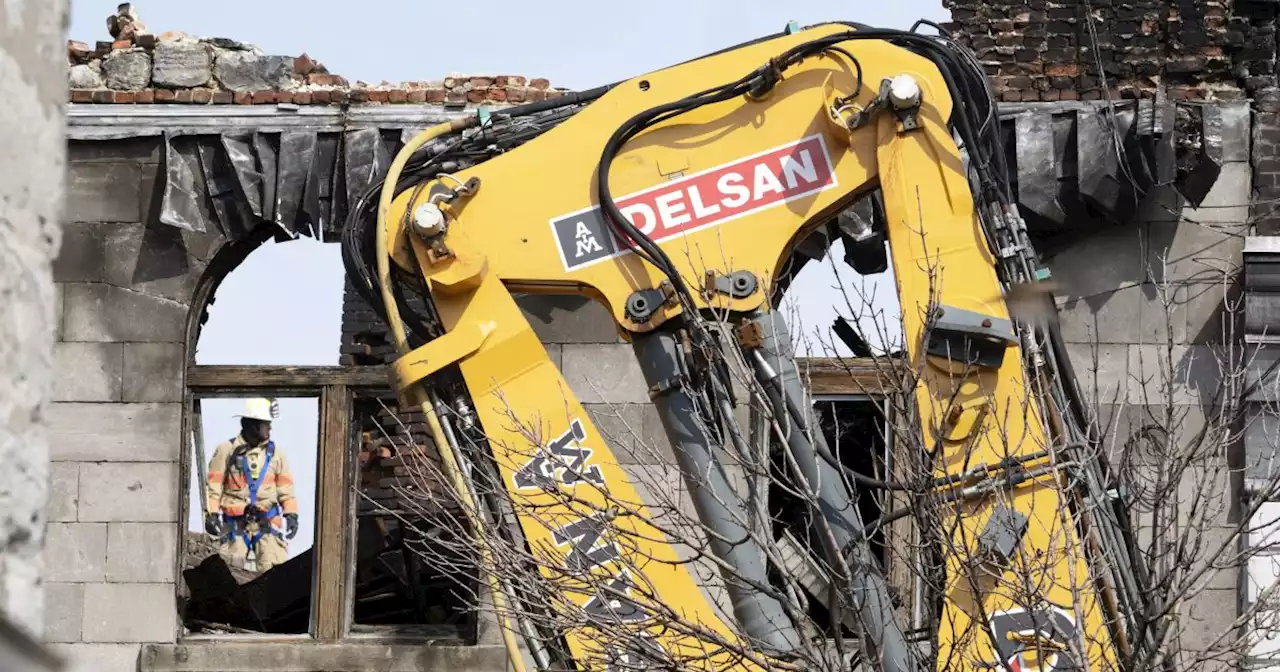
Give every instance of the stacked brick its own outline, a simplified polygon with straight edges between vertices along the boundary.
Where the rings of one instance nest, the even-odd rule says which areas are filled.
[[[1276,52],[1274,20],[1269,14],[1255,15],[1241,2],[1238,10],[1227,0],[1131,0],[1127,2],[1023,0],[943,0],[952,13],[951,30],[978,55],[1002,101],[1095,100],[1105,98],[1104,81],[1113,98],[1136,98],[1162,85],[1172,100],[1241,100],[1247,91],[1271,85]]]
[[[419,410],[402,410],[397,407],[395,397],[389,397],[356,407],[360,434],[359,468],[361,495],[357,504],[359,513],[394,512],[401,516],[439,507],[453,508],[447,504],[447,494],[439,490],[440,465],[437,454],[430,441],[423,413]]]
[[[254,46],[222,38],[194,38],[181,33],[165,33],[160,35],[140,34],[124,40],[98,42],[93,46],[77,41],[68,41],[69,97],[72,103],[242,105],[261,104],[328,105],[359,104],[439,104],[447,107],[532,102],[560,96],[564,91],[551,87],[548,79],[509,75],[452,75],[439,80],[373,84],[346,80],[305,54],[296,57],[265,54]]]
[[[1280,89],[1274,86],[1257,92],[1254,103],[1253,148],[1251,159],[1253,171],[1254,198],[1250,208],[1250,219],[1255,223],[1257,235],[1280,235]]]
[[[348,366],[355,365],[379,365],[389,363],[395,359],[395,347],[388,330],[373,310],[355,291],[348,280],[345,285],[344,294],[344,306],[340,352],[340,364]],[[421,298],[411,296],[406,298],[409,306],[418,311],[426,310]]]
[[[437,454],[431,441],[423,413],[417,409],[400,409],[394,394],[356,406],[356,414],[360,435],[359,469],[362,494],[358,506],[361,514],[389,510],[401,513],[413,511],[431,501],[444,502],[446,497],[437,490],[440,486],[436,477],[440,474]],[[345,288],[340,363],[344,365],[367,366],[385,365],[396,358],[395,347],[385,326],[348,283]],[[420,299],[410,299],[410,305],[421,311],[422,307]]]
[[[1273,3],[1250,0],[1129,0],[1123,3],[1103,0],[943,0],[953,16],[949,27],[959,40],[973,49],[990,78],[994,90],[1001,101],[1051,101],[1115,99],[1149,96],[1161,88],[1169,99],[1203,101],[1254,100],[1252,164],[1254,195],[1250,216],[1261,236],[1280,232],[1280,158],[1280,82],[1277,71],[1277,18]]]

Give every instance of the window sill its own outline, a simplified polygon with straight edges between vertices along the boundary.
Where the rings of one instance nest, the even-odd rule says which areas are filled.
[[[267,669],[276,672],[299,672],[351,670],[374,672],[416,672],[430,670],[449,670],[453,672],[504,672],[507,663],[505,651],[502,646],[400,645],[362,641],[327,643],[308,641],[260,641],[242,642],[223,639],[177,644],[153,644],[144,646],[139,669],[143,672],[260,672]]]

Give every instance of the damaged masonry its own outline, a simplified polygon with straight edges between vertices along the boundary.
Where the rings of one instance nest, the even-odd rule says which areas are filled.
[[[51,411],[54,449],[51,551],[86,559],[80,566],[50,568],[48,640],[60,653],[97,661],[101,670],[375,669],[502,669],[505,659],[493,627],[466,609],[455,574],[469,570],[466,557],[450,567],[425,567],[412,548],[450,534],[457,513],[423,509],[435,484],[420,478],[436,459],[422,414],[399,410],[387,384],[386,366],[396,351],[383,325],[349,285],[344,296],[338,367],[196,366],[193,352],[220,281],[263,243],[304,237],[335,244],[346,218],[409,137],[430,124],[505,106],[573,95],[542,80],[512,75],[452,76],[429,82],[352,84],[309,57],[271,55],[235,40],[119,30],[112,41],[69,44],[68,134],[70,173],[66,243],[55,269],[59,300],[59,362],[89,372],[63,384]],[[1249,197],[1250,115],[1247,105],[1225,101],[1188,105],[1156,90],[1138,100],[1013,102],[1000,111],[1019,203],[1068,298],[1063,315],[1071,345],[1084,347],[1093,328],[1104,330],[1108,355],[1125,367],[1141,341],[1131,318],[1150,307],[1144,271],[1128,270],[1116,249],[1136,229],[1153,244],[1186,256],[1203,253],[1169,211],[1204,214]],[[251,573],[220,560],[206,534],[186,531],[186,510],[203,399],[301,393],[317,399],[320,449],[316,489],[343,494],[315,502],[316,547],[264,574]],[[523,297],[522,308],[600,426],[627,424],[649,439],[661,434],[650,400],[607,313],[589,301],[556,297]],[[850,371],[813,360],[805,364],[815,394],[892,393],[871,367]],[[1217,309],[1203,301],[1186,306],[1173,339],[1179,348],[1204,348]],[[141,559],[128,534],[145,534],[170,545],[160,559]],[[635,454],[619,439],[629,465],[659,472],[672,464]],[[1229,243],[1212,252],[1236,264],[1244,254]],[[236,637],[248,634],[304,634],[307,641]],[[1114,132],[1125,151],[1106,151]],[[602,382],[614,385],[594,395],[585,391]]]

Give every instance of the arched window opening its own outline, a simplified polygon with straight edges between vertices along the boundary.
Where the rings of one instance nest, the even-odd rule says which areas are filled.
[[[258,248],[224,278],[217,288],[214,301],[207,308],[208,318],[200,333],[195,354],[196,365],[246,365],[325,366],[338,364],[341,330],[344,275],[339,246],[306,238],[286,242],[267,242]]]
[[[188,419],[191,467],[187,501],[187,529],[181,604],[187,635],[244,633],[300,634],[311,632],[316,538],[318,534],[318,475],[322,389],[291,387],[289,380],[265,381],[265,370],[255,372],[252,367],[330,366],[337,363],[340,338],[343,273],[337,247],[306,238],[261,244],[221,277],[211,276],[204,281],[218,283],[203,309],[203,320],[192,355],[196,367],[220,367],[240,371],[240,379],[215,390],[191,392]],[[262,399],[269,403],[269,432],[262,432],[256,422],[243,423]]]
[[[302,634],[330,642],[356,635],[454,641],[476,637],[477,619],[462,595],[470,585],[424,558],[422,548],[436,528],[414,520],[415,457],[435,455],[418,416],[397,411],[384,364],[395,358],[391,344],[357,339],[373,318],[348,287],[338,245],[303,238],[257,245],[251,240],[229,244],[212,263],[196,294],[189,331],[191,362],[188,371],[187,534],[183,537],[185,564],[179,597],[187,637],[251,634]],[[209,513],[219,513],[210,482],[228,469],[219,464],[217,447],[241,436],[240,418],[251,399],[272,400],[279,412],[271,427],[271,439],[286,465],[298,521],[296,535],[286,540],[280,563],[247,565],[225,541],[210,534]]]

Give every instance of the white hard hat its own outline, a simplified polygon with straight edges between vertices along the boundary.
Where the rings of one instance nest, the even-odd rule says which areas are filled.
[[[234,417],[247,418],[270,422],[276,419],[279,414],[279,406],[278,401],[265,398],[252,398],[246,400],[245,409],[244,413]]]

